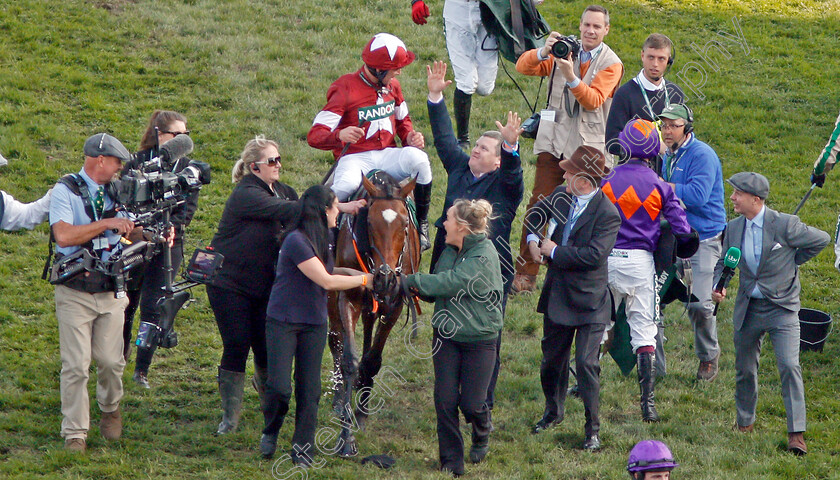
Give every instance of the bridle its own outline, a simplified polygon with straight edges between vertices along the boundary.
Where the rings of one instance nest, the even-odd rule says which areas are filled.
[[[368,197],[368,209],[378,200],[400,201],[409,216],[403,231],[404,241],[395,265],[393,269],[385,260],[385,256],[372,240],[370,226],[368,226],[368,235],[370,247],[375,254],[379,255],[381,262],[378,268],[375,264],[373,255],[368,256],[366,264],[363,263],[357,249],[357,259],[362,267],[367,267],[367,271],[374,274],[372,294],[374,302],[374,312],[378,312],[377,303],[385,305],[393,305],[400,301],[407,305],[410,311],[416,315],[414,309],[415,303],[412,296],[403,291],[399,277],[403,274],[403,260],[408,256],[409,264],[414,265],[414,254],[411,248],[410,234],[411,220],[407,200],[389,192],[385,195]],[[356,241],[356,236],[350,221],[348,226],[355,247]]]

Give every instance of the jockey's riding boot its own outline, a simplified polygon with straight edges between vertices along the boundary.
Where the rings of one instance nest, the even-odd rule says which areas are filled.
[[[651,352],[637,354],[637,365],[638,377],[640,388],[640,403],[642,418],[644,422],[655,422],[659,421],[659,417],[655,407],[654,393],[655,377],[655,353]]]
[[[471,103],[472,95],[463,92],[456,88],[453,99],[457,133],[457,138],[459,146],[465,151],[469,151],[471,146],[469,136],[469,125],[471,109]]]
[[[416,212],[420,237],[421,250],[424,251],[432,247],[429,238],[429,233],[428,214],[430,206],[432,186],[432,181],[427,184],[416,184],[414,191],[414,195],[416,206]]]
[[[244,390],[245,373],[226,370],[219,367],[218,372],[218,380],[219,390],[222,402],[223,416],[216,433],[218,435],[226,434],[236,430],[239,421]]]

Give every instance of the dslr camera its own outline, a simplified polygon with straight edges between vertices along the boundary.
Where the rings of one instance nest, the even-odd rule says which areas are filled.
[[[567,36],[560,36],[555,44],[553,44],[550,51],[551,55],[557,58],[567,58],[571,52],[571,59],[575,61],[581,49],[581,42],[577,37],[573,35]]]

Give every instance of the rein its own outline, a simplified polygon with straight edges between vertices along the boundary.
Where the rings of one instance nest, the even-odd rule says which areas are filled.
[[[381,251],[373,242],[369,241],[371,249],[379,256],[383,263],[376,269],[372,256],[368,258],[367,265],[363,260],[359,251],[355,232],[352,226],[352,222],[348,222],[352,242],[357,261],[364,272],[374,274],[372,298],[373,304],[372,313],[377,313],[379,304],[391,304],[394,297],[398,297],[400,302],[408,307],[406,314],[406,324],[410,316],[415,319],[420,310],[418,298],[401,288],[402,282],[398,279],[402,274],[403,260],[407,252],[410,264],[414,266],[414,259],[410,246],[410,229],[411,219],[409,219],[404,230],[404,242],[395,266],[393,270],[385,261],[385,257]],[[389,195],[383,196],[369,196],[369,206],[377,200],[400,200],[408,211],[408,207],[406,199]],[[385,294],[377,286],[384,287]],[[367,236],[370,237],[370,230]]]

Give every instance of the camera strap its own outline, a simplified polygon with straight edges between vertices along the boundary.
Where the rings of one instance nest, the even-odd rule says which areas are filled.
[[[72,173],[64,176],[59,179],[57,183],[63,184],[75,195],[81,197],[84,208],[86,214],[92,222],[98,220],[98,216],[94,207],[87,184],[83,178],[78,174]],[[50,237],[48,243],[48,254],[42,274],[42,279],[46,280],[48,277],[51,264],[52,264],[54,252],[53,246],[55,239],[52,227],[50,227]],[[116,211],[112,208],[102,213],[102,218],[109,218],[116,215]],[[80,246],[94,252],[92,239]]]

